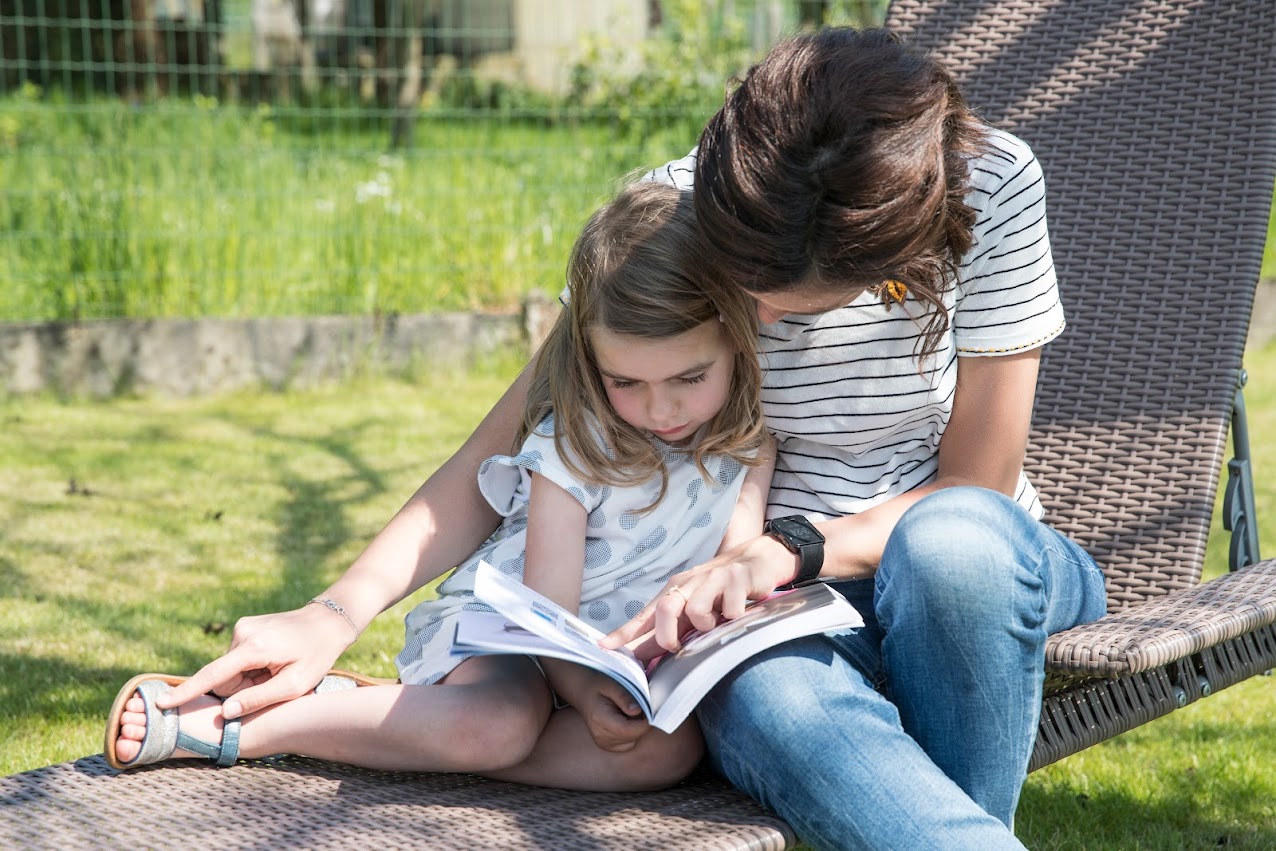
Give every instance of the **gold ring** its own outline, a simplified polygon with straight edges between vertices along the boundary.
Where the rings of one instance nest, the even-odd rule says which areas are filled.
[[[673,585],[668,589],[667,594],[677,594],[682,598],[685,603],[689,602],[689,599],[683,590],[677,585]]]

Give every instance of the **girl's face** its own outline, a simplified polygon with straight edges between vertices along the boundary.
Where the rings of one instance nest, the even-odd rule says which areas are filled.
[[[621,334],[599,327],[590,331],[598,370],[609,401],[618,416],[627,423],[668,443],[677,444],[688,440],[723,407],[730,391],[734,366],[734,353],[730,347],[722,323],[712,320],[671,338],[653,339]]]

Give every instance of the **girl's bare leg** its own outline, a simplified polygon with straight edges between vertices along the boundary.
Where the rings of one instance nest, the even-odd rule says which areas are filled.
[[[597,746],[581,716],[570,707],[554,711],[530,755],[523,761],[510,767],[477,772],[492,778],[535,785],[586,791],[645,791],[668,787],[680,781],[694,769],[703,754],[704,744],[694,716],[670,735],[653,728],[643,735],[632,750],[621,753],[605,751]]]
[[[499,656],[470,658],[452,671],[442,684],[430,686],[372,686],[304,696],[245,717],[241,726],[240,756],[247,759],[282,753],[310,756],[365,767],[390,770],[472,772],[497,770],[524,761],[534,748],[552,710],[552,697],[539,669],[526,657]],[[181,708],[182,731],[216,743],[221,739],[220,701],[210,697]],[[124,739],[141,740],[145,732],[145,714],[126,711],[117,748],[122,759],[130,759]]]

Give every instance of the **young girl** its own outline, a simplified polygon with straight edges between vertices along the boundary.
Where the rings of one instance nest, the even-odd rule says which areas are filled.
[[[647,182],[629,187],[590,219],[569,261],[569,301],[535,362],[516,455],[490,457],[478,471],[481,494],[504,519],[495,533],[440,586],[438,598],[422,603],[407,616],[407,643],[398,657],[399,683],[381,684],[328,676],[315,692],[239,717],[232,703],[205,691],[231,695],[254,676],[225,682],[226,661],[251,653],[252,618],[240,623],[232,651],[190,680],[145,674],[124,686],[108,721],[105,756],[114,767],[127,768],[175,757],[204,756],[225,764],[285,751],[381,769],[469,772],[539,785],[598,790],[651,789],[677,782],[696,765],[703,748],[693,720],[671,735],[650,728],[627,692],[607,676],[562,661],[511,656],[458,658],[449,653],[455,618],[463,609],[486,608],[472,596],[474,571],[481,558],[512,574],[606,632],[628,621],[676,573],[760,533],[773,453],[761,419],[755,319],[751,303],[712,282],[688,194]],[[308,608],[344,620],[355,638],[358,601],[338,583]],[[425,574],[408,592],[434,578]]]

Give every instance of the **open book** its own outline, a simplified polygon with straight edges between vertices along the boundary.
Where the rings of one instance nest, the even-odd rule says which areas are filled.
[[[822,582],[779,593],[750,605],[741,617],[724,622],[709,631],[685,636],[680,651],[657,658],[646,670],[628,649],[608,650],[597,645],[605,635],[559,605],[482,561],[475,578],[475,595],[497,612],[462,611],[455,629],[452,652],[467,655],[500,654],[525,654],[558,658],[581,664],[611,676],[629,690],[653,726],[670,733],[678,727],[715,683],[748,657],[782,642],[807,635],[863,626],[859,613],[835,590]]]

